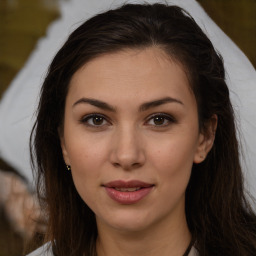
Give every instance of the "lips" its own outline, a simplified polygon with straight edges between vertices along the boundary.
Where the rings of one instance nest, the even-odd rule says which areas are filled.
[[[141,181],[135,180],[128,181],[116,180],[117,181],[112,181],[103,185],[104,186],[107,193],[110,197],[112,199],[117,202],[121,204],[134,204],[141,200],[145,197],[150,193],[154,186],[153,184],[146,183]]]

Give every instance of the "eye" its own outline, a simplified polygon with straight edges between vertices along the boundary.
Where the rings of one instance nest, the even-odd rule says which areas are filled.
[[[160,126],[162,127],[167,126],[172,123],[176,122],[175,120],[172,116],[165,114],[156,114],[152,116],[148,119],[147,124],[153,126]]]
[[[82,123],[88,126],[97,127],[101,127],[109,124],[109,123],[104,116],[97,114],[92,114],[88,115],[82,118],[81,123]]]

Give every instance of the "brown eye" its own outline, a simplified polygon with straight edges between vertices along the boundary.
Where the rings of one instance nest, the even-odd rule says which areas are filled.
[[[93,115],[89,115],[85,117],[81,120],[81,124],[82,123],[88,126],[95,127],[100,127],[108,124],[108,122],[105,117],[100,115],[92,114]]]
[[[165,123],[166,119],[165,117],[161,116],[157,116],[153,118],[153,121],[155,125],[163,125]]]
[[[172,116],[165,114],[156,114],[152,116],[148,119],[147,124],[148,125],[158,127],[164,127],[176,122],[174,118]]]
[[[102,124],[104,120],[104,118],[99,116],[96,116],[92,118],[92,121],[94,125],[102,125]]]

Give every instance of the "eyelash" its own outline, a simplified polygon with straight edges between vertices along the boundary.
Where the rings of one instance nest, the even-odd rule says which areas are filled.
[[[157,113],[155,114],[154,114],[148,117],[150,118],[147,118],[147,122],[148,124],[150,120],[154,120],[155,118],[159,118],[159,117],[164,119],[165,124],[155,125],[157,124],[152,124],[151,126],[158,128],[166,127],[170,125],[171,123],[175,123],[177,122],[175,118],[172,116],[168,114],[162,113]]]
[[[83,124],[90,127],[96,128],[100,128],[105,125],[97,125],[89,124],[88,122],[91,118],[93,121],[93,118],[102,118],[104,123],[104,121],[107,121],[109,123],[110,123],[104,115],[98,114],[90,114],[85,116],[79,121]]]
[[[164,122],[168,121],[166,122],[168,123],[158,125],[154,124],[149,124],[149,126],[153,126],[155,128],[159,128],[166,127],[172,123],[176,123],[177,121],[176,119],[168,114],[162,113],[157,113],[150,116],[146,119],[146,123],[150,123],[148,122],[155,119],[153,118],[163,118],[165,119]],[[90,124],[89,125],[89,120],[95,118],[100,118],[104,122],[108,122],[107,126],[108,125],[111,124],[105,116],[101,114],[96,114],[96,113],[94,114],[90,114],[83,117],[80,121],[83,124],[89,127],[97,128],[101,128],[107,124],[100,125]]]

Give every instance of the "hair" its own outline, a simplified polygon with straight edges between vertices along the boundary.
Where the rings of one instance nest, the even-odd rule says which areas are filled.
[[[182,65],[187,75],[198,105],[199,127],[202,131],[214,113],[218,118],[218,124],[212,149],[203,163],[193,165],[191,177],[186,192],[186,216],[188,225],[198,251],[200,255],[236,255],[251,256],[256,254],[256,217],[247,200],[244,190],[242,173],[239,160],[239,147],[236,135],[234,115],[229,96],[229,91],[225,81],[225,72],[222,58],[216,51],[211,42],[189,14],[179,6],[170,6],[163,4],[126,4],[117,9],[98,14],[84,23],[71,34],[66,42],[53,59],[42,87],[36,122],[31,133],[31,149],[32,163],[38,177],[37,188],[41,199],[42,207],[47,210],[48,222],[47,239],[51,239],[54,253],[59,256],[68,255],[94,255],[97,232],[95,216],[92,211],[80,197],[77,192],[70,174],[66,169],[65,163],[63,159],[58,130],[62,127],[63,123],[65,103],[70,81],[75,72],[86,63],[95,58],[102,55],[128,49],[143,49],[154,46],[159,47],[172,59]]]

